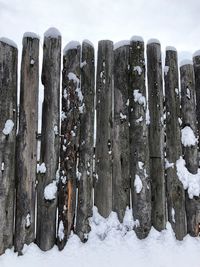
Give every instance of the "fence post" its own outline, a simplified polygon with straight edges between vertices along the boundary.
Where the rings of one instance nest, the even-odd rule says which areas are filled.
[[[147,107],[145,79],[145,70],[144,47],[144,43],[142,39],[138,37],[133,37],[130,48],[130,85],[129,94],[130,104],[129,108],[130,124],[130,159],[131,181],[132,203],[134,219],[139,220],[139,225],[135,227],[135,232],[139,238],[145,238],[149,233],[151,226],[151,189],[149,169],[149,151],[148,132],[148,128]]]
[[[108,40],[103,40],[98,43],[97,73],[96,82],[96,108],[97,114],[96,153],[95,157],[96,177],[95,185],[94,190],[94,203],[97,207],[100,214],[104,217],[108,217],[112,209],[112,148],[113,142],[112,138],[113,120],[112,102],[113,96],[113,42]]]
[[[191,62],[183,62],[180,67],[181,87],[181,96],[182,118],[182,136],[183,152],[184,158],[186,162],[186,166],[190,173],[196,174],[198,170],[198,152],[197,141],[191,145],[184,145],[183,135],[186,128],[193,132],[194,136],[197,137],[196,105],[195,84],[194,70]],[[188,233],[193,236],[198,236],[200,229],[200,197],[194,197],[190,199],[188,194],[186,191],[186,207],[187,221]]]
[[[63,60],[62,83],[62,104],[61,127],[61,132],[60,163],[60,172],[61,176],[59,184],[58,213],[58,236],[57,243],[60,250],[63,248],[74,226],[74,222],[76,205],[76,188],[77,184],[76,181],[77,175],[76,171],[79,142],[80,132],[80,113],[83,109],[82,96],[80,85],[80,57],[81,47],[79,43],[75,42],[71,42],[64,48]]]
[[[4,253],[7,248],[11,248],[13,244],[14,216],[15,178],[15,148],[16,140],[17,118],[17,73],[18,51],[16,45],[11,41],[2,37],[0,40],[0,111],[1,116],[0,123],[0,195],[0,255]]]
[[[39,40],[38,36],[32,33],[25,33],[23,40],[23,46],[21,68],[20,104],[19,115],[19,128],[17,136],[16,151],[16,181],[17,179],[16,188],[16,207],[15,230],[15,250],[21,254],[24,244],[29,244],[35,240],[35,190],[37,158],[37,149],[36,136],[38,124],[38,92],[39,70]]]
[[[57,179],[59,155],[59,123],[60,115],[59,117],[60,109],[60,77],[61,55],[61,35],[56,29],[50,28],[44,35],[43,55],[42,78],[42,82],[44,86],[44,98],[42,114],[42,124],[41,147],[40,161],[42,165],[40,166],[39,170],[41,173],[38,178],[37,195],[37,222],[36,243],[42,250],[46,251],[54,246],[56,239],[56,220],[57,198]]]
[[[195,78],[195,84],[196,100],[196,108],[197,122],[198,136],[200,136],[200,51],[196,51],[193,56],[193,62]]]
[[[180,108],[180,96],[179,85],[178,72],[177,53],[175,49],[169,46],[166,50],[165,66],[164,70],[165,88],[165,94],[166,116],[166,162],[165,166],[166,170],[167,200],[168,210],[168,217],[176,236],[177,240],[182,240],[187,233],[187,227],[185,205],[185,191],[182,184],[177,175],[176,162],[182,155],[181,139],[180,126],[181,113]]]
[[[129,78],[129,53],[130,45],[126,44],[115,48],[114,53],[114,115],[113,138],[113,200],[113,211],[117,212],[120,222],[122,222],[125,214],[126,207],[130,205],[130,174],[129,163],[130,159],[129,136],[129,98],[128,94]]]
[[[163,112],[163,93],[162,72],[161,49],[159,41],[153,39],[148,42],[147,47],[147,66],[148,88],[150,123],[149,145],[150,149],[150,176],[152,183],[152,225],[159,231],[163,230],[166,225],[166,208],[165,185],[164,156],[164,126],[163,119],[164,121]]]
[[[92,215],[93,199],[92,200],[93,178],[93,155],[94,133],[94,98],[95,88],[94,84],[95,78],[94,51],[94,46],[87,41],[83,41],[82,46],[81,69],[81,90],[83,97],[83,101],[84,105],[83,109],[83,113],[81,113],[80,122],[80,130],[79,155],[78,172],[80,176],[78,180],[78,196],[77,211],[76,226],[75,231],[82,241],[86,241],[90,230],[89,219]]]

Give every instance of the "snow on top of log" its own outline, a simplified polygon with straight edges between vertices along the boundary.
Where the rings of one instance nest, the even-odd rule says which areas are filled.
[[[131,37],[130,41],[135,41],[144,42],[143,38],[140,36],[135,35]]]
[[[81,45],[78,41],[71,41],[64,47],[63,52],[64,53],[66,53],[68,50],[77,49],[77,47]]]
[[[10,39],[3,37],[1,37],[0,40],[0,42],[4,43],[17,49],[18,48],[16,43]]]
[[[185,65],[193,65],[193,64],[192,60],[188,59],[185,59],[180,62],[180,67],[181,67]]]
[[[40,36],[33,32],[25,32],[23,36],[23,38],[29,38],[36,39],[40,39]]]
[[[114,45],[114,50],[115,50],[123,46],[125,46],[130,45],[130,41],[128,40],[121,40],[123,41],[116,42]]]
[[[177,52],[177,49],[175,47],[171,46],[167,46],[166,49],[166,51],[173,51]]]
[[[155,44],[160,44],[160,41],[158,39],[152,38],[153,39],[149,39],[147,43],[148,44],[157,43]]]
[[[200,50],[198,50],[194,52],[193,57],[195,57],[200,56]]]
[[[57,29],[53,27],[49,28],[44,34],[44,37],[57,38],[61,36],[61,34],[58,29]]]
[[[85,39],[84,38],[83,43],[86,43],[93,47],[94,47],[93,43],[87,39]]]

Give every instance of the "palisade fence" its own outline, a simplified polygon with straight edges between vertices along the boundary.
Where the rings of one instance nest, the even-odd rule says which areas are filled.
[[[182,240],[187,233],[193,236],[198,236],[200,229],[200,203],[199,192],[192,190],[193,181],[198,180],[198,148],[197,135],[200,130],[200,53],[195,53],[193,62],[183,62],[179,72],[176,49],[170,47],[166,48],[165,67],[162,71],[161,46],[155,38],[148,42],[145,56],[143,39],[135,36],[131,41],[118,43],[114,47],[112,41],[104,40],[98,43],[96,82],[95,87],[95,53],[93,45],[88,41],[83,41],[82,45],[77,42],[70,42],[63,51],[63,64],[61,68],[61,36],[56,29],[49,29],[44,35],[42,72],[41,76],[44,89],[44,97],[42,113],[42,132],[38,135],[39,55],[39,37],[31,32],[24,35],[21,65],[19,117],[17,108],[18,50],[14,43],[4,38],[0,38],[0,214],[0,255],[13,246],[20,255],[24,245],[34,242],[44,251],[48,250],[56,244],[60,250],[64,247],[72,230],[85,242],[90,231],[89,219],[92,215],[92,209],[94,204],[102,216],[107,217],[112,210],[116,212],[121,223],[127,206],[132,207],[134,219],[139,221],[134,229],[139,239],[146,238],[152,225],[159,231],[165,229],[167,219],[171,223],[177,239]],[[37,143],[41,140],[40,163],[37,162]],[[62,97],[60,102],[60,80],[62,80]]]

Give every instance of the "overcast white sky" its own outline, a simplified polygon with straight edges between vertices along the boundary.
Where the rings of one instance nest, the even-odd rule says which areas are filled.
[[[42,38],[45,31],[52,26],[57,27],[62,34],[63,42],[63,47],[68,42],[72,40],[82,41],[84,39],[88,39],[96,45],[99,39],[110,39],[115,42],[120,40],[127,39],[134,35],[141,35],[146,42],[149,38],[158,38],[161,42],[163,51],[166,45],[170,45],[174,46],[180,51],[189,51],[191,54],[200,48],[200,4],[199,0],[140,0],[0,0],[0,37],[4,36],[14,40],[18,45],[21,50],[21,40],[24,32],[31,31],[38,33]]]

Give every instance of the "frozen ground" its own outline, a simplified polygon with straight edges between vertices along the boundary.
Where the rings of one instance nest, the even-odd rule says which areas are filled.
[[[160,233],[153,229],[145,240],[138,240],[134,232],[130,229],[134,223],[130,215],[132,213],[127,210],[124,223],[120,224],[117,219],[115,213],[112,213],[108,219],[103,219],[94,208],[94,215],[91,221],[92,230],[89,236],[89,240],[86,244],[82,244],[76,235],[72,235],[63,251],[59,252],[56,246],[51,250],[47,252],[42,252],[34,243],[24,249],[24,256],[19,257],[11,250],[7,250],[5,254],[0,257],[0,267],[51,267],[55,266],[60,267],[64,266],[69,267],[122,267],[130,266],[135,267],[189,267],[200,267],[200,238],[193,238],[187,235],[182,242],[175,240],[174,234],[169,223],[167,225],[167,229]]]

